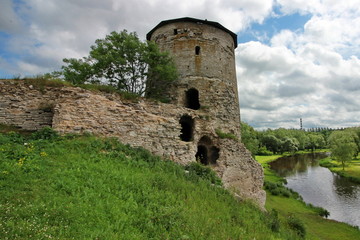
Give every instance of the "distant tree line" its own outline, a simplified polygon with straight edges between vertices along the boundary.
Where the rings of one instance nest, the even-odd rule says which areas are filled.
[[[344,168],[346,161],[350,160],[358,155],[360,151],[360,127],[336,129],[324,128],[315,128],[307,131],[296,129],[288,129],[280,128],[274,130],[270,129],[263,131],[257,131],[252,127],[246,123],[242,122],[241,127],[242,141],[245,145],[252,153],[254,155],[263,155],[282,154],[286,152],[294,153],[301,150],[308,150],[313,151],[317,149],[322,149],[329,148],[332,154],[332,157],[340,162]]]

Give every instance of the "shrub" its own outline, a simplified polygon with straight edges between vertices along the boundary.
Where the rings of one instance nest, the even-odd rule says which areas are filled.
[[[6,133],[6,138],[4,138],[0,141],[6,141],[12,143],[23,143],[24,141],[24,140],[23,136],[16,132],[13,131],[9,131],[11,132]],[[3,144],[5,143],[0,143]]]
[[[299,195],[295,192],[283,186],[282,183],[277,183],[266,181],[264,183],[264,188],[269,191],[272,195],[279,196],[279,195],[282,196],[289,198],[290,197],[297,199],[299,198]]]
[[[279,232],[280,228],[280,221],[278,216],[278,212],[274,209],[271,210],[271,211],[267,213],[267,221],[268,225],[273,232]]]
[[[289,215],[287,219],[287,223],[289,227],[297,233],[297,235],[304,239],[306,235],[306,230],[304,225],[302,221],[294,216],[293,215]]]
[[[34,132],[31,136],[33,139],[37,140],[41,139],[46,140],[53,140],[59,137],[59,134],[54,130],[50,127],[45,127],[40,130],[36,132]]]
[[[323,217],[328,218],[328,217],[330,214],[330,212],[323,208],[314,206],[312,204],[308,204],[308,206],[312,207],[319,216]]]
[[[204,166],[199,163],[195,162],[193,162],[186,166],[185,165],[185,170],[189,172],[188,173],[190,178],[200,178],[204,180],[208,181],[213,184],[220,186],[222,185],[221,179],[219,178],[213,170],[208,167]]]
[[[264,156],[270,156],[274,154],[270,151],[268,150],[266,150],[268,149],[264,146],[263,146],[259,148],[257,155]]]

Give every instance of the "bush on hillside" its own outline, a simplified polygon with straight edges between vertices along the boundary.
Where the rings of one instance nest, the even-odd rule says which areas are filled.
[[[211,168],[210,170],[210,168],[200,164],[201,163],[193,162],[186,166],[185,165],[185,170],[188,171],[189,176],[193,178],[196,176],[196,177],[200,177],[202,179],[206,180],[215,185],[222,186],[222,184],[221,180]]]

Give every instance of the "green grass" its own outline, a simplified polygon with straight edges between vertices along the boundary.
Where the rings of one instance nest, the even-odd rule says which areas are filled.
[[[283,155],[272,155],[270,156],[256,156],[256,161],[258,161],[263,167],[264,171],[265,181],[267,181],[275,183],[283,183],[284,181],[284,179],[276,175],[270,168],[268,164],[269,163],[277,159]]]
[[[356,158],[346,162],[345,169],[343,170],[341,163],[338,162],[334,160],[330,157],[329,157],[320,161],[321,166],[329,168],[331,171],[336,173],[344,177],[348,178],[352,181],[358,183],[360,183],[360,159]]]
[[[227,133],[223,132],[219,129],[216,129],[215,131],[219,138],[224,139],[231,139],[237,141],[238,141],[238,139],[235,135],[231,133]]]
[[[286,222],[289,216],[294,216],[304,224],[306,232],[306,239],[336,240],[338,239],[351,240],[360,239],[360,233],[359,229],[346,224],[322,218],[319,214],[323,213],[322,209],[305,204],[302,200],[295,197],[284,196],[281,194],[274,195],[270,193],[270,190],[267,191],[266,209],[269,211],[274,210],[278,212],[280,221]],[[256,156],[256,160],[263,165],[265,174],[265,182],[270,183],[279,184],[285,181],[269,169],[268,163],[282,156],[276,155],[272,156]]]
[[[212,174],[198,166],[185,168],[170,161],[164,161],[140,148],[136,149],[123,145],[114,139],[101,139],[90,136],[80,136],[71,135],[60,137],[48,128],[27,138],[14,133],[0,134],[0,239],[154,239],[297,239],[297,234],[285,224],[281,223],[275,214],[267,214],[261,211],[250,203],[237,201],[230,193],[222,188]]]

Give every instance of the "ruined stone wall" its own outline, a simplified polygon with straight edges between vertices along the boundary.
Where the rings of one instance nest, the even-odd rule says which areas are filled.
[[[57,99],[57,92],[51,90],[42,92],[30,85],[24,85],[18,81],[2,80],[0,82],[0,123],[18,126],[28,130],[38,130],[46,126],[52,126],[53,112],[53,108],[55,104],[55,99]]]
[[[55,88],[47,87],[40,91],[20,81],[15,82],[5,81],[0,81],[0,94],[1,103],[6,102],[0,106],[0,116],[6,115],[5,119],[0,117],[0,123],[13,124],[23,128],[31,130],[38,129],[41,125],[34,127],[30,123],[38,120],[34,118],[26,117],[26,122],[21,120],[10,122],[10,119],[21,119],[22,115],[32,109],[39,109],[40,103],[50,102],[53,107],[53,118],[48,120],[48,124],[61,133],[82,133],[87,132],[102,136],[118,138],[121,142],[135,146],[141,146],[155,154],[182,164],[186,164],[197,161],[196,156],[202,158],[198,153],[198,144],[203,142],[204,146],[209,148],[210,154],[215,154],[215,158],[209,159],[208,165],[214,169],[222,179],[225,187],[233,190],[241,198],[250,198],[257,202],[260,206],[264,206],[265,200],[265,193],[262,189],[263,181],[263,172],[261,166],[253,160],[250,153],[243,144],[235,140],[219,138],[215,132],[216,126],[212,125],[207,111],[201,109],[193,110],[183,107],[170,104],[159,103],[141,99],[135,102],[121,99],[118,95],[98,93],[78,88],[69,87]],[[181,139],[182,127],[179,120],[184,116],[193,120],[193,130],[191,139],[185,141]],[[43,119],[40,113],[38,119]]]

